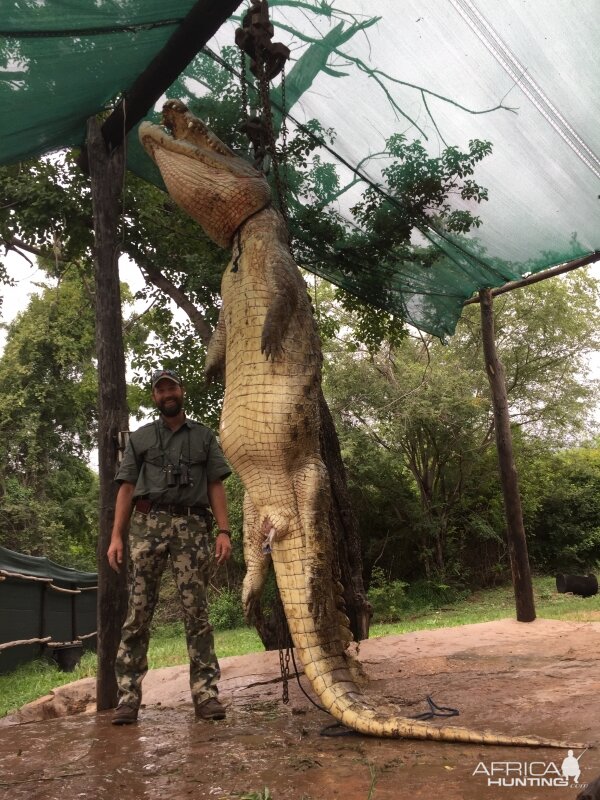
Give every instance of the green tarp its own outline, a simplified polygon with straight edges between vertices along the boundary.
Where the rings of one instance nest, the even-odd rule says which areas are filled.
[[[49,579],[58,586],[72,589],[97,586],[98,578],[97,573],[83,572],[60,565],[45,557],[39,557],[21,554],[0,546],[0,572],[10,573],[32,577]]]
[[[305,263],[307,267],[384,309],[403,314],[418,327],[440,336],[452,334],[464,301],[481,287],[493,286],[600,250],[600,130],[597,123],[600,52],[596,42],[600,8],[596,0],[567,3],[559,0],[379,0],[375,3],[364,0],[271,0],[276,39],[291,47],[293,60],[287,71],[286,96],[290,116],[302,125],[316,118],[324,129],[335,130],[335,144],[321,151],[322,163],[334,163],[343,192],[331,197],[331,206],[347,218],[350,232],[356,222],[350,210],[369,183],[391,192],[383,170],[391,163],[385,140],[397,133],[422,142],[430,156],[439,156],[449,144],[465,150],[472,139],[491,141],[494,151],[477,166],[474,179],[488,190],[489,200],[478,205],[458,194],[449,197],[454,210],[471,210],[481,218],[481,226],[461,238],[450,237],[432,214],[415,225],[414,242],[435,245],[441,256],[429,269],[389,254],[379,266],[346,271],[334,264]],[[193,3],[125,0],[92,4],[83,0],[0,2],[0,163],[9,163],[62,147],[83,144],[87,117],[110,108],[157,54]],[[205,55],[199,56],[168,94],[200,105],[207,88],[198,78]],[[136,172],[156,180],[150,162],[131,136],[128,162]],[[209,46],[213,53],[232,43],[239,16],[224,25]],[[274,99],[281,99],[279,77],[273,88]],[[230,69],[238,70],[237,57],[230,56]]]
[[[82,572],[59,565],[47,558],[30,556],[0,547],[0,644],[6,645],[0,651],[0,674],[43,654],[51,655],[61,650],[54,643],[66,643],[70,646],[84,637],[84,647],[95,647],[96,618],[97,614],[97,587],[98,577],[96,573]],[[36,641],[41,639],[50,639],[48,643]],[[31,642],[28,644],[13,644],[16,642]]]

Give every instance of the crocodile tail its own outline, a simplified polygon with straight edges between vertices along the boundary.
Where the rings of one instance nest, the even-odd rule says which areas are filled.
[[[538,737],[532,735],[512,736],[486,731],[477,731],[448,724],[439,726],[381,712],[374,709],[354,679],[351,670],[351,658],[345,651],[344,636],[340,634],[340,615],[336,608],[332,590],[318,614],[307,587],[310,581],[298,552],[294,547],[295,558],[290,559],[284,542],[277,542],[273,549],[273,559],[277,580],[291,635],[306,675],[323,708],[346,727],[367,735],[389,738],[401,738],[485,745],[584,749],[585,744]]]
[[[333,717],[347,727],[367,735],[389,738],[401,738],[482,745],[584,749],[587,745],[580,743],[569,742],[530,735],[511,736],[491,731],[477,731],[454,725],[434,725],[391,714],[385,714],[372,708],[365,696],[352,680],[350,672],[346,669],[347,675],[345,680],[341,679],[340,668],[334,669],[338,676],[333,680],[324,680],[323,676],[331,665],[331,658],[325,658],[321,661],[308,661],[305,665],[305,672],[324,707]],[[299,653],[302,661],[303,655],[301,649]]]

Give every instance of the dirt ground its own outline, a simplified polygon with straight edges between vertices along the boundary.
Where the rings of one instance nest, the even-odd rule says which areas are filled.
[[[194,723],[185,666],[151,671],[145,681],[144,707],[138,725],[116,728],[110,724],[110,713],[93,714],[93,680],[78,681],[0,721],[0,798],[21,799],[108,798],[121,800],[211,798],[229,800],[268,789],[273,800],[427,800],[438,797],[448,800],[574,800],[583,787],[600,774],[600,749],[574,750],[582,774],[563,779],[561,766],[567,750],[527,749],[375,739],[357,735],[323,736],[321,732],[333,720],[313,706],[293,681],[288,705],[281,704],[281,680],[277,652],[222,659],[221,697],[229,708],[224,722]],[[359,656],[371,681],[365,689],[371,699],[382,698],[397,705],[401,713],[410,717],[427,709],[426,697],[461,710],[455,724],[513,734],[530,733],[577,742],[598,743],[600,624],[539,620],[531,624],[502,621],[374,639],[362,643]]]

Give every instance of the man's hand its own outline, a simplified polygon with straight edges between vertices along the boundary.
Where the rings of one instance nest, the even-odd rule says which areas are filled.
[[[119,488],[116,499],[114,520],[110,544],[107,553],[107,557],[111,568],[118,573],[123,560],[123,552],[124,550],[123,539],[127,534],[132,507],[132,500],[135,487],[134,483],[124,481]]]
[[[230,536],[224,533],[219,533],[216,538],[215,551],[216,560],[218,565],[222,564],[230,558],[232,550]]]
[[[207,483],[207,491],[210,505],[219,531],[229,531],[227,509],[227,503],[225,491],[222,481],[218,480]],[[215,553],[217,565],[222,564],[230,558],[232,550],[230,536],[226,533],[218,533],[215,545]]]
[[[118,573],[120,570],[120,566],[123,561],[123,539],[112,536],[110,544],[107,553],[107,557],[111,568]]]

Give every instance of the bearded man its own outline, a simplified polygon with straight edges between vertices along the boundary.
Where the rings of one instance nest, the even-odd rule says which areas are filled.
[[[181,600],[190,665],[190,686],[197,719],[212,720],[225,718],[225,709],[218,699],[219,664],[215,653],[212,629],[208,619],[207,589],[213,552],[219,565],[232,555],[225,490],[222,481],[231,473],[213,432],[203,425],[187,418],[184,411],[185,391],[180,377],[170,369],[159,369],[151,375],[152,398],[160,414],[159,418],[132,433],[116,476],[119,483],[111,540],[107,555],[111,567],[118,572],[123,563],[124,539],[129,536],[130,575],[128,611],[116,660],[116,672],[119,700],[111,722],[118,725],[137,723],[142,696],[141,683],[148,669],[147,656],[151,622],[158,597],[161,577],[169,557]],[[211,510],[218,530],[213,547]]]

